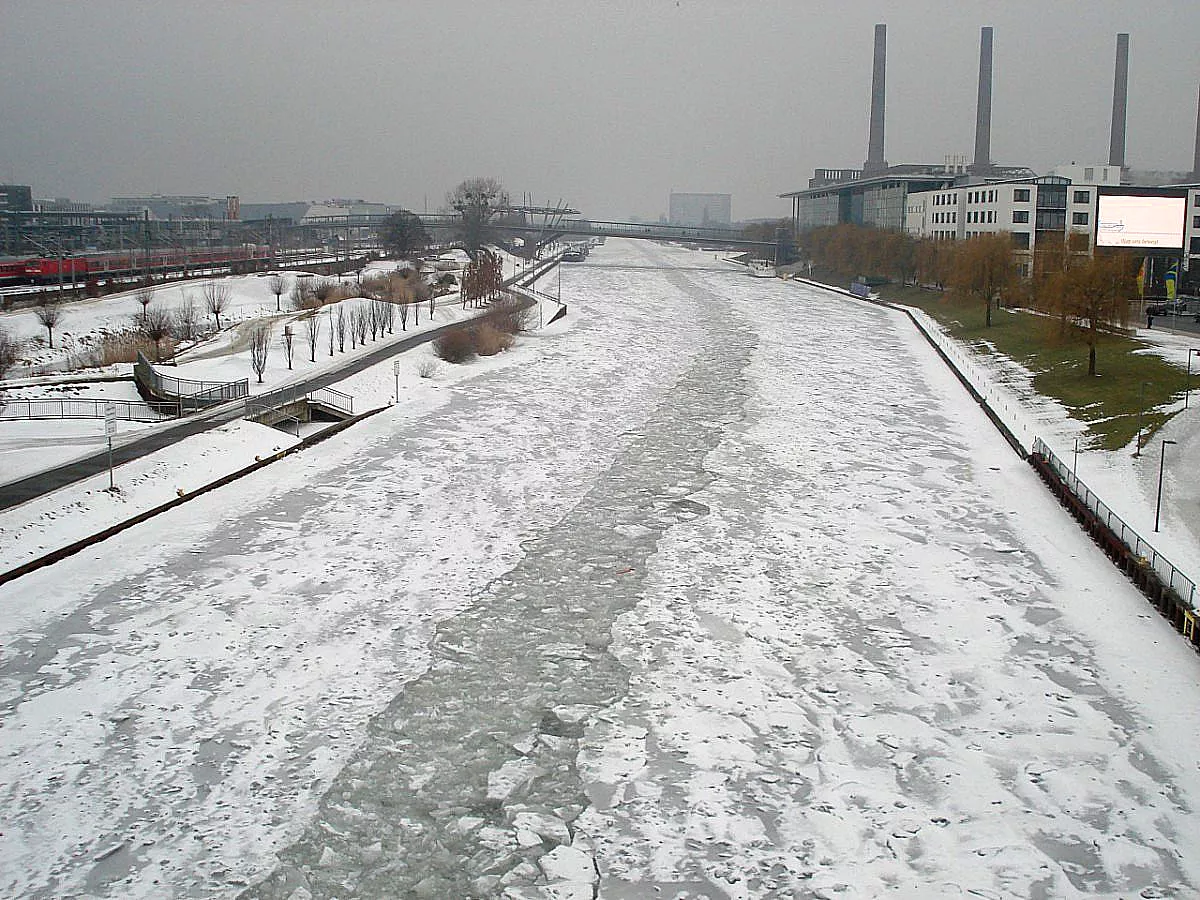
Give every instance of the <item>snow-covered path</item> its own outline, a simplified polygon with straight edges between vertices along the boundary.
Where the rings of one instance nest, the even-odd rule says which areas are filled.
[[[592,255],[596,262],[677,264],[676,270],[566,268],[569,328],[533,338],[506,369],[457,384],[435,408],[397,407],[298,458],[195,501],[78,557],[1,588],[0,893],[26,896],[226,896],[281,897],[592,897],[661,897],[1190,895],[1198,890],[1200,773],[1190,757],[1200,717],[1184,702],[1200,678],[1198,660],[1059,510],[900,316],[812,289],[695,267],[703,254],[613,242]]]

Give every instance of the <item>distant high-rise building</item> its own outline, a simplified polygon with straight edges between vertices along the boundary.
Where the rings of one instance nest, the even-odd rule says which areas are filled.
[[[681,193],[671,192],[669,200],[669,223],[673,225],[696,226],[728,226],[732,223],[730,194],[705,193]]]
[[[31,186],[25,185],[0,184],[0,212],[32,211],[34,207]]]

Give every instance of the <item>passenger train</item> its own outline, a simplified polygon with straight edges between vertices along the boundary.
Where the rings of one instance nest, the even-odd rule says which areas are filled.
[[[248,272],[268,265],[271,258],[270,246],[248,244],[236,246],[211,247],[182,250],[173,248],[142,251],[133,250],[83,253],[65,257],[0,257],[0,287],[57,283],[61,280],[82,283],[88,280],[152,275],[160,276],[168,273],[216,268],[229,268],[234,272]]]

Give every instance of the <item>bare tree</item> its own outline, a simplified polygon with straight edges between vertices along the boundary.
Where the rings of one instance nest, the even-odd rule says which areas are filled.
[[[53,329],[60,321],[62,317],[62,307],[56,299],[45,295],[35,310],[36,317],[40,324],[47,329],[49,347],[53,349]]]
[[[305,333],[308,345],[310,349],[310,361],[315,363],[315,357],[316,349],[319,339],[321,324],[321,318],[319,314],[313,313],[303,320],[305,327]]]
[[[277,306],[277,312],[281,312],[281,296],[288,290],[288,284],[287,280],[282,274],[276,273],[271,276],[267,282],[269,290],[276,296]]]
[[[389,334],[394,334],[394,327],[397,309],[397,305],[393,302],[385,302],[383,309],[385,323]]]
[[[508,205],[508,194],[496,179],[478,177],[465,180],[446,196],[447,205],[461,217],[456,229],[473,259],[489,236],[489,223],[495,214]]]
[[[197,306],[194,298],[190,292],[185,291],[180,305],[174,310],[172,328],[177,340],[191,340],[196,337],[199,316]]]
[[[310,302],[310,295],[307,283],[307,279],[297,278],[292,286],[290,294],[290,301],[291,305],[294,310],[301,310],[307,308]]]
[[[949,285],[958,295],[982,301],[985,307],[985,325],[991,328],[993,309],[1016,284],[1016,272],[1012,237],[1006,234],[983,234],[954,244],[954,268],[950,274]]]
[[[144,322],[148,308],[155,295],[155,288],[151,285],[144,285],[135,291],[135,298],[142,308],[142,320]]]
[[[1085,253],[1067,253],[1061,270],[1044,283],[1039,305],[1060,317],[1070,333],[1077,334],[1088,347],[1088,377],[1097,375],[1097,349],[1104,334],[1128,322],[1129,298],[1136,293],[1135,269],[1131,259],[1121,256],[1089,256]]]
[[[203,285],[202,292],[204,299],[206,312],[215,317],[217,330],[221,330],[220,315],[227,310],[230,304],[230,288],[228,284],[216,281],[208,281]]]
[[[315,279],[311,287],[311,292],[321,306],[331,300],[337,285],[333,280],[325,278]]]
[[[371,300],[369,310],[369,328],[372,341],[382,336],[384,329],[384,316],[381,308],[384,304],[384,301],[376,300]]]
[[[355,323],[358,340],[359,345],[365,345],[369,323],[368,319],[367,310],[360,306],[356,308],[357,317]]]
[[[397,307],[397,314],[399,318],[402,330],[406,332],[408,315],[408,303],[401,301]]]
[[[353,349],[357,346],[358,328],[358,322],[361,317],[361,313],[358,307],[352,307],[348,313],[348,331],[350,339],[351,349]]]
[[[250,344],[251,366],[256,375],[259,383],[264,382],[262,377],[266,368],[270,345],[270,326],[266,323],[256,323],[250,331]]]
[[[141,321],[141,329],[144,334],[154,345],[154,354],[156,362],[161,360],[161,341],[171,334],[172,316],[165,308],[146,306],[143,311]]]
[[[339,304],[337,308],[336,319],[336,327],[338,347],[338,352],[344,352],[347,327],[346,326],[346,316],[344,307]]]
[[[289,370],[293,369],[294,349],[294,333],[291,325],[289,324],[284,327],[282,338],[287,365]]]
[[[20,345],[5,328],[0,328],[0,380],[16,364],[20,353]]]
[[[428,245],[431,239],[420,219],[417,215],[407,210],[399,210],[383,220],[378,229],[381,244],[391,255],[401,258],[411,257]]]
[[[329,353],[330,357],[334,357],[335,347],[335,334],[333,309],[331,308],[329,312],[328,328],[329,338]],[[340,312],[341,307],[339,303],[338,308]]]

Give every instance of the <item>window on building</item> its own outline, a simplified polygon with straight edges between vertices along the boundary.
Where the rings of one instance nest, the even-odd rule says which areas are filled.
[[[989,202],[996,202],[997,193],[996,190],[991,190],[989,193]]]
[[[1061,232],[1065,230],[1067,219],[1065,210],[1061,209],[1039,209],[1036,214],[1034,223],[1035,227],[1038,231],[1051,230]]]
[[[1089,224],[1089,214],[1086,212],[1074,212],[1072,215],[1072,225],[1077,226],[1085,226]]]
[[[1090,203],[1090,191],[1084,190],[1076,190],[1073,194],[1073,202],[1083,204]]]
[[[1084,180],[1089,182],[1094,181],[1095,177],[1094,167],[1085,167],[1084,172]]]
[[[951,213],[951,224],[956,224],[957,222],[957,213],[956,211]]]
[[[1192,237],[1190,243],[1190,250],[1191,254],[1200,254],[1200,236]]]
[[[1193,218],[1193,228],[1200,229],[1200,215],[1195,215]]]
[[[1028,224],[1030,220],[1030,215],[1028,210],[1017,210],[1013,212],[1013,218],[1012,220],[1014,224]]]
[[[996,211],[993,210],[988,212],[988,221],[993,224],[997,221],[996,218]]]
[[[1015,249],[1027,250],[1030,249],[1030,233],[1026,232],[1012,232],[1013,244]]]
[[[1013,196],[1014,202],[1030,202],[1030,189],[1025,189],[1014,189]]]

